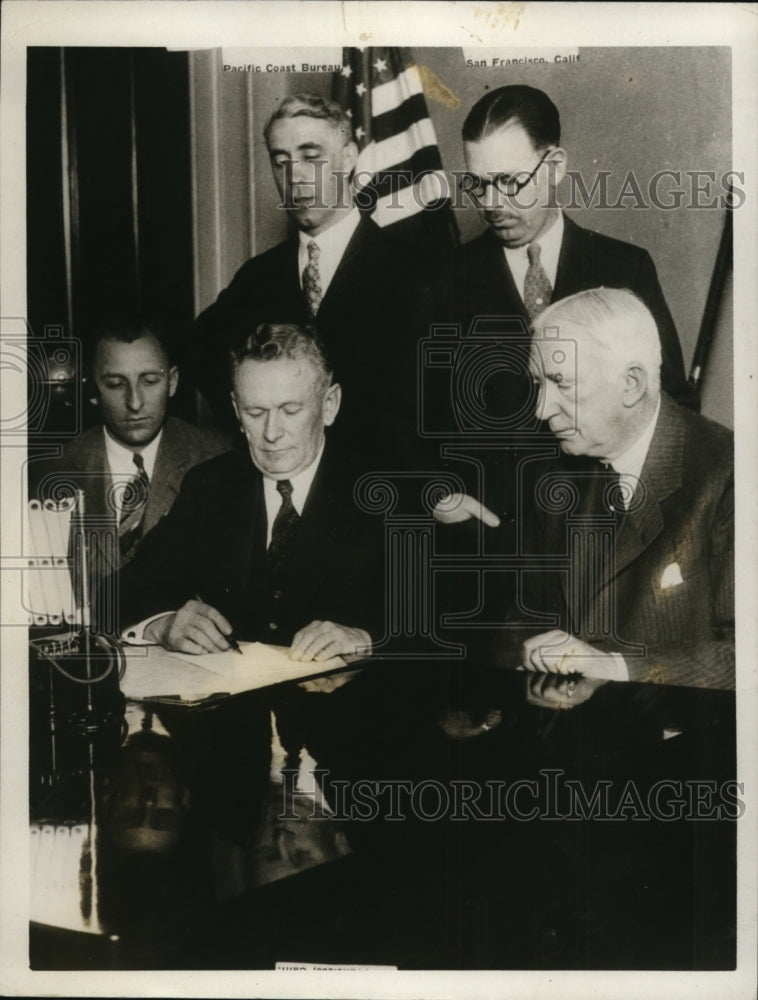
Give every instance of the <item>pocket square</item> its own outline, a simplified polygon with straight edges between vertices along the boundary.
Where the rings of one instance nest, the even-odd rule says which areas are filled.
[[[662,575],[660,586],[662,590],[668,589],[679,585],[683,583],[683,579],[679,565],[676,561],[666,567]]]

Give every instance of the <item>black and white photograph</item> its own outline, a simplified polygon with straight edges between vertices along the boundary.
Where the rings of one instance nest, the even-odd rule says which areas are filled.
[[[3,13],[0,307],[2,583],[0,699],[0,992],[9,996],[660,997],[756,995],[756,734],[758,371],[757,5],[449,2],[8,2]]]

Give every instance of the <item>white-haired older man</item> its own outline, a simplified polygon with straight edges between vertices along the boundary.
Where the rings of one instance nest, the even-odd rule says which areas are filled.
[[[728,688],[734,685],[733,439],[730,431],[675,404],[660,388],[660,345],[655,323],[646,306],[631,291],[600,288],[581,292],[546,309],[535,323],[530,362],[537,389],[537,413],[559,441],[560,456],[523,479],[532,483],[526,505],[531,511],[521,539],[524,568],[520,574],[517,605],[496,644],[496,662],[533,671]],[[498,520],[471,497],[453,497],[437,514],[441,521],[461,520],[474,515],[493,525]]]

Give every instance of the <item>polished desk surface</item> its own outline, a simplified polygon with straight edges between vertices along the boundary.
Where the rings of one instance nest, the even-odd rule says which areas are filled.
[[[468,663],[375,663],[320,680],[286,684],[189,708],[169,703],[124,701],[114,684],[97,725],[84,726],[73,702],[82,695],[57,681],[52,701],[40,666],[32,691],[31,826],[33,853],[31,968],[273,968],[276,962],[389,965],[402,969],[615,968],[648,969],[729,969],[735,962],[736,831],[733,780],[735,776],[734,695],[728,692],[609,683],[480,669]]]

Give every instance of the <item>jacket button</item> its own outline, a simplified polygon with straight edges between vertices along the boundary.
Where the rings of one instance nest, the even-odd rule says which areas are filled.
[[[282,590],[278,589],[273,592],[273,598],[276,599],[282,599],[280,598],[284,595],[283,594]]]
[[[277,623],[273,622],[270,622],[268,627],[271,631],[275,631],[278,627]]]

